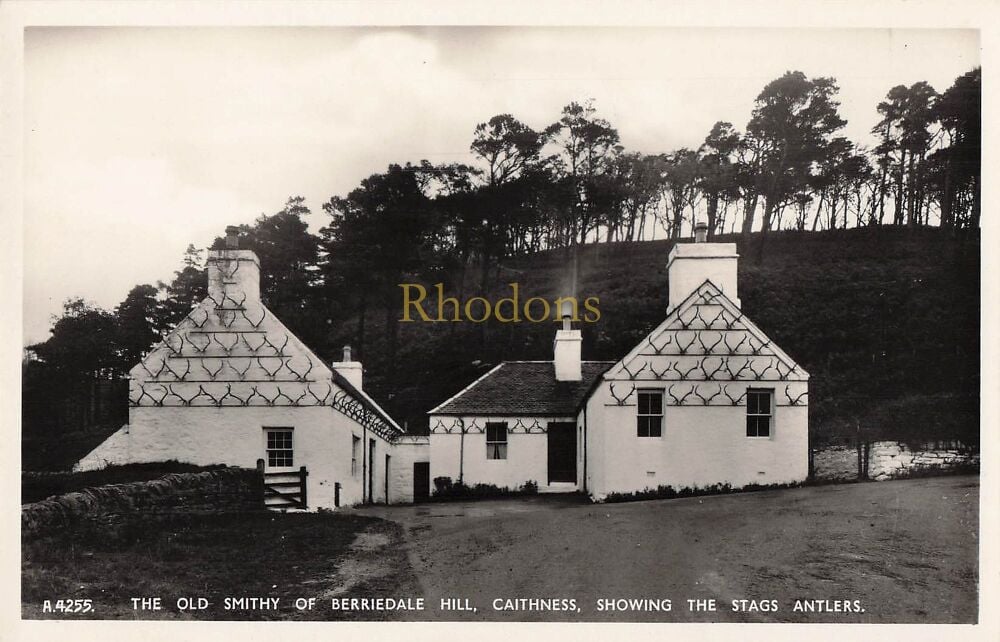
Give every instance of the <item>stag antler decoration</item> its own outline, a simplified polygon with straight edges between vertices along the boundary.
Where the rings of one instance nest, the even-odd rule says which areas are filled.
[[[176,380],[180,381],[184,381],[187,375],[190,373],[191,367],[190,359],[185,359],[186,368],[183,374],[178,374],[165,360],[166,368],[173,376]]]
[[[674,401],[674,405],[680,406],[684,406],[684,400],[689,396],[694,393],[696,387],[692,385],[691,390],[686,393],[682,396],[678,398],[673,392],[674,385],[668,387],[667,393]]]
[[[634,374],[623,362],[622,368],[628,375],[630,380],[636,380],[639,374],[648,367],[648,361],[638,370]]]
[[[647,341],[652,349],[655,355],[662,355],[664,351],[672,342],[672,338],[668,337],[666,342],[662,346],[658,347],[655,345],[651,337],[647,337]]]
[[[207,358],[201,361],[201,366],[212,380],[215,380],[216,377],[223,368],[225,364],[221,359],[218,364],[218,368],[213,371],[208,368],[206,364]]]
[[[679,350],[681,355],[687,354],[688,349],[692,346],[696,339],[696,336],[692,336],[690,341],[685,345],[681,345],[680,339],[678,331],[675,331],[674,334],[675,343]]]
[[[802,392],[801,394],[794,398],[790,395],[789,390],[790,386],[786,385],[785,388],[785,394],[789,401],[790,405],[799,405],[804,397],[808,394],[808,390]]]
[[[671,363],[671,366],[676,373],[677,373],[680,380],[687,380],[692,372],[698,368],[698,364],[693,365],[690,369],[682,373],[678,367],[680,361]]]
[[[721,385],[716,392],[709,396],[705,397],[699,392],[700,386],[696,386],[694,390],[694,394],[699,397],[702,401],[702,405],[709,405],[712,399],[717,396],[721,393]]]
[[[764,369],[759,372],[757,372],[753,366],[749,366],[750,371],[753,373],[755,380],[760,381],[763,377],[766,372],[773,367],[773,357]],[[748,358],[747,362],[750,363],[751,359]]]
[[[727,355],[733,356],[737,354],[739,349],[742,345],[747,339],[748,335],[744,333],[740,341],[734,346],[730,346],[727,335],[723,335],[723,342],[727,350]]]
[[[308,375],[314,367],[314,363],[308,355],[306,357],[308,361],[308,368],[304,373],[300,373],[291,367],[291,359],[285,360],[285,366],[291,373],[297,377],[299,381],[305,381]]]
[[[701,346],[704,355],[708,355],[712,354],[715,347],[723,340],[724,334],[720,332],[718,338],[715,342],[710,345],[706,345],[702,338],[703,332],[699,332],[696,336],[697,340]]]
[[[617,403],[618,406],[622,406],[626,405],[626,401],[629,399],[636,389],[634,384],[631,385],[631,389],[624,397],[620,397],[616,394],[614,384],[612,382],[609,386],[610,393]]]
[[[262,361],[262,357],[258,356],[256,360],[261,369],[263,369],[270,379],[273,379],[277,373],[284,365],[284,359],[279,359],[279,366],[272,371],[267,368]],[[279,357],[265,357],[268,358],[277,358]]]
[[[266,309],[261,305],[261,318],[256,322],[250,319],[246,313],[246,309],[241,309],[241,313],[245,320],[255,329],[259,327],[263,322],[266,316]]]
[[[728,392],[728,385],[722,387],[723,394],[727,397],[733,406],[738,406],[742,400],[746,397],[747,393],[747,389],[745,387],[743,393],[739,397],[735,398],[731,396]]]
[[[705,367],[705,363],[707,360],[707,356],[698,362],[697,367],[701,370],[703,377],[706,381],[713,380],[715,375],[719,372],[723,370],[723,367],[726,360],[720,357],[718,366],[709,373]]]
[[[222,342],[218,337],[218,333],[211,333],[212,340],[219,345],[224,350],[227,355],[232,353],[230,352],[239,344],[241,334],[237,333],[231,345],[227,345]]]

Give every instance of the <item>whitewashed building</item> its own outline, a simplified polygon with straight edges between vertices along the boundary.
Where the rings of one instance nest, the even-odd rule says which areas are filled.
[[[699,225],[695,243],[676,243],[668,258],[668,305],[666,318],[622,359],[612,362],[581,361],[581,335],[564,316],[564,327],[555,334],[553,362],[504,362],[429,412],[431,478],[444,477],[470,485],[482,483],[515,488],[534,481],[541,491],[581,491],[600,501],[610,493],[628,493],[670,485],[675,489],[725,484],[734,487],[799,482],[808,476],[808,374],[742,313],[737,287],[737,256],[735,243],[704,243],[705,229]]]
[[[408,436],[363,389],[362,367],[345,347],[343,360],[328,366],[288,330],[260,300],[260,261],[252,251],[238,249],[235,227],[227,230],[227,249],[210,251],[208,262],[208,296],[130,371],[129,422],[75,465],[77,471],[119,464],[173,460],[202,465],[222,464],[253,467],[262,459],[267,479],[269,504],[285,507],[331,508],[361,503],[403,503],[428,493],[427,437]]]

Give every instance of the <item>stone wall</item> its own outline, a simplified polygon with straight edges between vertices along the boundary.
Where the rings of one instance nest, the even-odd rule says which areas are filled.
[[[898,442],[876,442],[870,447],[868,461],[868,477],[877,481],[930,470],[948,470],[961,467],[979,466],[979,453],[957,443],[949,444],[943,448],[932,448],[927,446],[913,450],[905,444]]]
[[[979,466],[979,450],[958,442],[939,442],[911,446],[901,442],[891,441],[881,441],[869,444],[861,449],[861,456],[868,479],[883,480],[923,473],[936,470],[944,472],[956,469]],[[855,446],[826,446],[813,449],[812,455],[813,469],[813,480],[844,481],[859,479],[859,452]]]
[[[858,453],[856,448],[852,446],[829,446],[814,449],[812,453],[813,479],[836,481],[854,480],[858,478]]]
[[[85,520],[100,523],[112,523],[136,516],[144,517],[185,513],[213,513],[263,510],[263,492],[262,481],[257,471],[238,468],[228,468],[219,470],[196,473],[167,474],[157,480],[100,486],[58,496],[22,506],[21,525],[22,537],[42,536],[54,530],[71,526]]]

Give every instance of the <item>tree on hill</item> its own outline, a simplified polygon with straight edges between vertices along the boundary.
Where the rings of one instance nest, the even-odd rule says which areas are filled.
[[[421,189],[413,172],[398,165],[390,165],[386,172],[369,176],[344,198],[334,197],[322,207],[332,219],[321,231],[328,270],[352,276],[342,283],[355,294],[355,305],[360,320],[356,343],[363,350],[365,343],[365,317],[372,302],[380,305],[384,311],[387,336],[387,359],[393,363],[398,339],[399,305],[399,284],[405,282],[406,273],[432,269],[438,264],[438,249],[443,231],[438,224],[439,214]]]
[[[207,296],[207,284],[205,271],[202,265],[199,250],[195,250],[194,245],[189,245],[183,259],[184,267],[174,273],[174,279],[168,284],[161,281],[156,285],[165,295],[162,305],[162,327],[167,328],[175,326],[200,302]]]
[[[553,166],[558,180],[567,183],[575,197],[572,209],[563,221],[566,242],[570,245],[584,242],[601,215],[600,204],[607,192],[605,176],[611,169],[615,157],[622,152],[618,131],[606,120],[597,116],[592,100],[581,104],[574,101],[564,107],[560,119],[545,130],[561,151]]]
[[[706,200],[707,234],[711,241],[725,222],[724,215],[720,221],[719,210],[720,200],[727,204],[738,195],[736,180],[736,168],[734,164],[734,156],[740,144],[740,136],[731,123],[719,121],[713,127],[705,139],[700,149],[701,167],[699,174],[699,183]]]
[[[125,298],[116,308],[114,313],[116,325],[117,343],[123,368],[127,370],[139,362],[152,345],[159,340],[164,327],[163,303],[158,299],[158,288],[148,284],[141,284],[132,288]]]
[[[977,67],[957,79],[940,97],[935,106],[935,115],[947,139],[948,145],[935,151],[931,160],[938,175],[932,184],[937,190],[941,206],[941,225],[945,227],[978,227],[980,214],[981,136],[981,68]]]
[[[835,100],[838,88],[834,79],[822,77],[809,80],[802,72],[793,71],[767,84],[757,97],[751,119],[747,126],[746,137],[756,142],[760,151],[761,194],[764,199],[761,248],[763,248],[763,238],[770,229],[780,210],[804,188],[809,178],[812,165],[820,160],[830,143],[831,136],[847,123],[838,114],[839,103]]]

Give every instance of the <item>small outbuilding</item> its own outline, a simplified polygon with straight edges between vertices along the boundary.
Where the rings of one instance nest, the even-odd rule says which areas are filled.
[[[555,337],[552,362],[504,362],[429,412],[431,475],[471,485],[478,483],[515,488],[534,481],[542,492],[583,492],[600,501],[610,493],[631,493],[668,486],[677,489],[727,484],[734,487],[802,482],[808,475],[808,374],[743,313],[737,289],[737,256],[735,243],[705,243],[703,226],[699,226],[695,243],[676,243],[667,259],[669,299],[665,319],[618,362],[581,361],[581,330],[573,328],[568,315]]]

